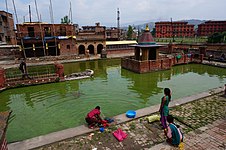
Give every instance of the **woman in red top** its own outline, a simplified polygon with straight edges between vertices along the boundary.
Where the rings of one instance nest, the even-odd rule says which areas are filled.
[[[97,123],[101,123],[102,121],[101,117],[100,116],[100,112],[101,114],[100,110],[100,106],[96,106],[96,108],[90,111],[87,115],[85,119],[88,124],[89,128],[93,128]]]

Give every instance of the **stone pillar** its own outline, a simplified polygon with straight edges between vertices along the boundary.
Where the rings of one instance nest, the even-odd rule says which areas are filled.
[[[169,54],[172,54],[173,52],[173,44],[171,43],[169,44],[168,45],[168,50]]]
[[[97,55],[97,46],[95,44],[94,49],[94,55]]]
[[[135,51],[134,49],[135,53],[134,51],[135,56],[135,60],[138,60],[139,62],[140,58],[140,48],[139,47],[135,47]]]
[[[190,58],[190,62],[194,61],[193,60],[193,54],[191,54]]]
[[[90,52],[88,48],[86,51],[85,49],[85,55],[88,60],[90,57]]]
[[[204,55],[205,57],[206,55],[206,46],[202,46],[200,47],[199,48],[199,53]]]
[[[200,54],[200,60],[201,62],[199,63],[202,63],[204,58],[204,54]]]
[[[5,76],[5,72],[4,68],[1,68],[0,66],[0,88],[4,88],[5,86],[6,79]]]
[[[169,62],[169,68],[171,68],[172,64],[172,59],[170,57]]]
[[[53,64],[55,65],[56,73],[57,74],[58,74],[60,78],[64,78],[64,66],[61,64],[57,63]]]
[[[184,58],[184,63],[188,62],[187,61],[187,55],[184,54],[183,56]]]
[[[159,58],[159,49],[157,48],[155,49],[156,53],[156,57],[155,57],[157,61]],[[149,52],[150,54],[150,51]]]
[[[142,49],[142,61],[144,61],[148,60],[148,49]]]
[[[176,57],[174,55],[173,60],[173,65],[177,64],[176,63]]]
[[[107,51],[104,49],[102,49],[101,54],[101,58],[107,58]]]

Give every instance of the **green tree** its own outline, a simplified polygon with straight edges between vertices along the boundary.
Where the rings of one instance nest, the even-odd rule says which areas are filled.
[[[68,16],[63,16],[65,17],[61,18],[61,23],[64,24],[69,24],[70,22],[70,20]]]
[[[221,32],[223,33],[214,33],[208,37],[208,41],[206,42],[211,43],[226,43],[226,32]]]
[[[223,32],[222,35],[222,39],[223,37],[222,42],[225,43],[226,43],[226,32]]]
[[[153,28],[152,32],[151,30],[152,36],[154,36],[155,38],[156,32],[156,28]]]
[[[131,25],[129,25],[128,28],[127,35],[127,39],[132,39],[133,31],[133,29]]]

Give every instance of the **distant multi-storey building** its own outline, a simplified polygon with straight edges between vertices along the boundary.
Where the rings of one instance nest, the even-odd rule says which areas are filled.
[[[14,29],[14,22],[12,14],[4,11],[0,11],[0,45],[1,43],[4,44],[12,44],[12,45],[16,44],[16,41]]]
[[[158,38],[162,38],[179,37],[194,37],[195,34],[194,25],[188,24],[188,22],[157,22],[155,23],[156,33],[156,37]]]
[[[110,27],[112,28],[106,29],[106,40],[109,41],[116,41],[120,40],[121,34],[122,34],[122,30],[119,29],[115,27]]]
[[[218,32],[222,32],[226,31],[226,21],[205,21],[207,22],[198,25],[198,30],[197,32],[198,36],[208,36],[214,33]]]
[[[75,43],[75,26],[70,24],[51,24],[36,22],[28,22],[30,23],[17,24],[17,37],[18,43],[24,51],[24,55],[28,57],[51,56],[66,55],[76,54],[77,51]]]

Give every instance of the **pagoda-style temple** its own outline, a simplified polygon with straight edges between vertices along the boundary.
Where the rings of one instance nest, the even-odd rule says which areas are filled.
[[[181,53],[173,54],[171,54],[170,58],[165,55],[159,55],[159,51],[158,49],[164,45],[158,45],[154,40],[149,30],[148,26],[147,25],[145,32],[139,37],[137,45],[132,45],[134,48],[134,52],[135,56],[122,58],[121,63],[122,68],[138,73],[144,73],[162,70],[170,69],[172,66],[181,64],[194,63],[202,63],[203,59],[203,54],[199,54],[196,56],[192,54],[185,54]]]
[[[162,45],[158,45],[154,40],[149,30],[148,26],[146,26],[146,29],[144,33],[139,37],[137,45],[133,45],[135,48],[135,55],[134,57],[126,58],[122,58],[121,66],[126,69],[139,73],[143,73],[160,70],[169,69],[171,66],[171,59],[167,58],[160,58],[158,48],[163,46]]]

